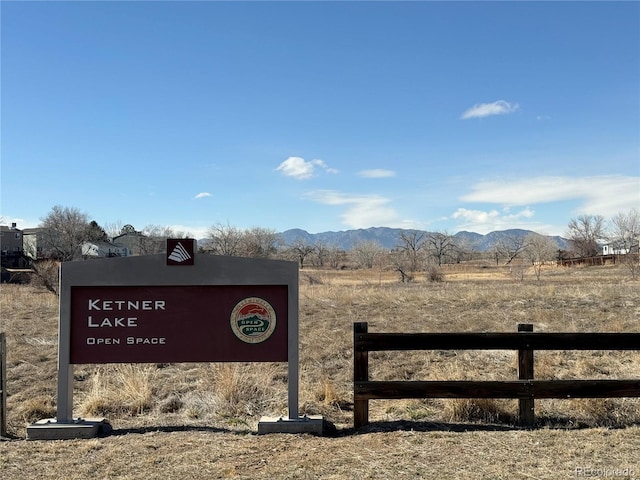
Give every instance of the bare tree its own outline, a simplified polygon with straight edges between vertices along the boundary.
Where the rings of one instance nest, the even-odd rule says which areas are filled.
[[[152,224],[145,226],[141,232],[140,241],[140,250],[142,254],[156,254],[165,252],[166,248],[166,240],[169,238],[189,238],[190,235],[186,232],[179,231],[175,231],[172,227],[160,225]]]
[[[359,267],[369,269],[374,267],[379,261],[385,251],[381,245],[378,242],[369,240],[360,242],[353,247],[352,252],[355,261]]]
[[[507,259],[504,265],[508,265],[525,251],[527,247],[527,235],[513,235],[509,234],[502,237],[496,245],[496,255]]]
[[[165,238],[189,238],[189,232],[177,231],[172,228],[173,227],[167,226],[150,224],[143,228],[142,233],[150,237]]]
[[[239,252],[241,256],[256,258],[270,258],[276,254],[281,243],[280,235],[275,230],[261,227],[254,227],[241,233],[239,245]]]
[[[404,254],[408,261],[408,267],[411,272],[415,272],[419,270],[421,265],[421,257],[422,251],[425,245],[425,232],[413,231],[404,231],[400,233],[400,244],[398,247]]]
[[[330,267],[336,269],[340,268],[341,262],[345,261],[345,252],[336,245],[331,245],[327,247],[327,260]]]
[[[123,222],[119,220],[114,222],[109,222],[104,225],[104,229],[107,235],[112,238],[128,232],[123,231],[124,227]]]
[[[427,234],[424,242],[428,254],[435,262],[439,266],[454,258],[456,253],[456,242],[454,237],[445,232],[433,232]]]
[[[299,263],[300,269],[304,269],[304,263],[308,256],[315,251],[314,246],[308,244],[306,240],[300,237],[295,240],[291,246],[290,244],[289,250],[292,256],[296,258]]]
[[[74,207],[64,207],[56,204],[51,210],[46,217],[42,218],[40,226],[41,230],[42,246],[43,256],[53,258],[62,261],[69,261],[80,258],[83,243],[91,239],[92,233],[95,233],[90,227],[87,214]]]
[[[640,211],[635,208],[626,213],[620,212],[610,221],[609,232],[609,240],[614,248],[625,253],[622,257],[622,262],[629,270],[633,279],[637,279],[640,274],[640,253],[639,249],[640,235]]]
[[[537,281],[540,281],[542,270],[545,263],[546,262],[554,260],[557,256],[558,246],[557,242],[552,238],[547,236],[532,232],[527,235],[525,240],[526,246],[525,254],[532,264]]]
[[[389,257],[390,263],[394,271],[398,272],[400,276],[400,283],[409,283],[413,281],[415,276],[410,270],[409,260],[403,251],[395,250],[389,253]]]
[[[228,225],[217,224],[209,228],[202,250],[208,252],[218,255],[251,257],[256,258],[268,258],[272,257],[277,253],[281,243],[281,237],[275,230],[259,227],[254,227],[250,229],[244,230]]]
[[[242,232],[238,229],[229,225],[216,224],[208,229],[206,240],[206,245],[205,249],[214,254],[232,256],[240,256],[240,243],[242,236]]]
[[[596,256],[600,251],[599,243],[606,237],[605,230],[605,220],[603,216],[599,215],[582,215],[575,218],[571,219],[568,225],[568,230],[566,235],[570,242],[573,253],[577,256],[582,257],[587,257]]]
[[[640,212],[636,207],[627,212],[620,212],[613,217],[610,221],[608,231],[609,233],[608,238],[615,249],[629,253],[638,253],[638,247],[640,239]]]
[[[32,277],[31,282],[36,285],[41,285],[57,296],[59,295],[59,275],[60,261],[49,259],[45,259],[32,262],[32,268],[35,273],[35,277]]]
[[[459,263],[463,261],[472,259],[474,255],[475,248],[473,244],[469,239],[462,237],[458,237],[454,236],[454,246],[453,251],[454,259],[455,263]]]
[[[313,246],[314,249],[313,253],[315,254],[312,260],[313,264],[318,267],[323,267],[329,256],[330,249],[326,242],[320,240],[315,242]]]

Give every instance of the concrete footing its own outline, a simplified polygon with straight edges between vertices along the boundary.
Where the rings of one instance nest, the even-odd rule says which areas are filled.
[[[283,433],[306,433],[323,436],[335,430],[335,427],[321,416],[317,415],[313,415],[292,419],[280,417],[262,417],[258,424],[258,434]]]
[[[58,423],[56,419],[44,419],[32,424],[27,427],[27,440],[53,440],[76,439],[85,439],[94,438],[101,434],[111,431],[111,427],[108,421],[104,418],[86,418],[88,419],[77,418],[68,423]]]

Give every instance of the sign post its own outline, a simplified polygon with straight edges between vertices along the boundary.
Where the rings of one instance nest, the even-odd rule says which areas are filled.
[[[104,419],[82,419],[73,417],[73,365],[78,364],[206,362],[288,362],[288,419],[261,419],[258,433],[311,431],[322,434],[322,418],[298,417],[298,370],[298,267],[296,262],[195,254],[195,240],[168,240],[166,254],[62,263],[60,278],[60,309],[57,418],[38,422],[27,428],[28,438],[69,438],[96,435]]]

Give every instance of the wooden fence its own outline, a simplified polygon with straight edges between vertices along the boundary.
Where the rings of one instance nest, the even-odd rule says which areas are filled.
[[[533,333],[533,324],[520,324],[516,333],[369,333],[367,322],[354,323],[354,427],[359,428],[369,423],[369,399],[447,398],[503,398],[519,400],[519,421],[522,426],[532,427],[535,423],[534,400],[554,398],[591,398],[640,397],[640,379],[622,380],[534,380],[534,350],[640,350],[640,333]],[[369,379],[368,353],[372,351],[406,351],[411,350],[518,350],[518,380],[508,381],[373,381]]]
[[[0,437],[6,437],[7,433],[6,396],[7,398],[6,387],[6,359],[7,355],[6,348],[6,340],[4,332],[0,332]]]

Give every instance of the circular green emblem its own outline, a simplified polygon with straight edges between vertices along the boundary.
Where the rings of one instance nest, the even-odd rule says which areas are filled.
[[[231,329],[238,338],[244,342],[253,344],[263,342],[269,338],[275,330],[276,324],[276,313],[272,306],[265,300],[257,297],[249,297],[239,302],[234,308],[231,314],[230,323]]]

